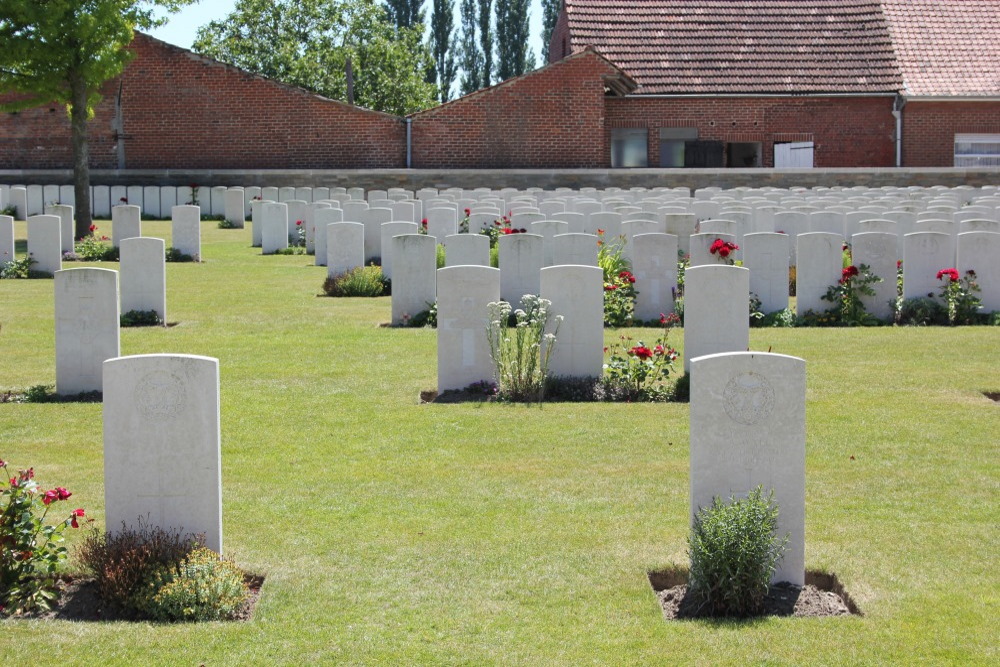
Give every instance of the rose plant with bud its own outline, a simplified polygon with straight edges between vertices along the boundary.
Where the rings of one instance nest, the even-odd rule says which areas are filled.
[[[732,265],[735,263],[734,252],[740,249],[737,244],[716,238],[711,245],[709,249],[710,254],[717,257],[725,264]]]
[[[673,390],[668,378],[679,355],[668,343],[669,330],[680,322],[674,313],[669,316],[661,313],[660,322],[663,327],[663,334],[650,346],[640,340],[635,341],[629,336],[621,335],[619,342],[603,350],[610,356],[605,364],[603,382],[606,396],[613,400],[640,401],[662,401],[670,398]]]
[[[977,276],[974,270],[969,270],[962,276],[956,268],[946,268],[938,271],[936,275],[937,279],[942,282],[940,289],[941,298],[947,307],[949,324],[953,325],[964,324],[973,324],[977,322],[982,305],[981,299],[975,295],[980,289],[976,280]]]
[[[19,471],[12,477],[5,461],[0,460],[4,486],[0,486],[0,610],[3,614],[14,615],[38,609],[49,609],[56,598],[56,571],[58,564],[67,557],[67,549],[60,545],[66,527],[79,528],[79,519],[86,515],[82,508],[71,509],[65,519],[53,525],[45,523],[49,513],[57,505],[69,499],[73,494],[62,486],[44,491],[35,480],[33,467]]]

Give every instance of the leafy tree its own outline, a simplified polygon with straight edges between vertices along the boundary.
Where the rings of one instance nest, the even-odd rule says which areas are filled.
[[[534,66],[534,56],[529,49],[529,17],[530,4],[529,0],[510,0],[506,2],[498,1],[496,6],[497,78],[502,81],[524,73]]]
[[[389,21],[399,29],[406,28],[410,28],[416,25],[424,23],[424,16],[422,8],[423,0],[386,0],[384,5]]]
[[[477,38],[478,20],[476,0],[461,0],[460,10],[462,31],[459,52],[459,56],[462,73],[460,81],[460,91],[463,96],[484,87],[482,75],[483,59]]]
[[[483,56],[480,79],[480,87],[487,87],[492,84],[493,74],[493,42],[494,32],[492,26],[492,0],[478,0],[479,18],[480,52]]]
[[[0,0],[0,91],[7,93],[0,109],[17,110],[56,102],[67,106],[71,124],[76,214],[75,237],[88,235],[91,223],[89,155],[87,123],[100,99],[100,89],[103,83],[121,74],[132,55],[126,48],[132,41],[135,29],[148,29],[164,23],[165,19],[153,16],[156,8],[172,12],[197,0]]]
[[[430,47],[434,59],[433,82],[437,84],[440,102],[447,102],[451,96],[451,89],[457,72],[457,68],[455,55],[457,40],[454,34],[454,0],[433,0],[433,10],[431,22]]]
[[[541,0],[543,16],[542,45],[542,59],[543,63],[547,63],[549,59],[549,49],[552,33],[557,22],[563,0]]]
[[[357,105],[394,114],[408,114],[434,105],[434,86],[424,80],[423,74],[432,66],[429,53],[422,41],[422,25],[399,29],[387,22],[384,8],[372,0],[237,0],[234,11],[223,20],[214,21],[199,29],[193,48],[198,52],[263,76],[308,89],[334,99],[347,99],[346,63],[350,57],[354,78],[354,97]]]

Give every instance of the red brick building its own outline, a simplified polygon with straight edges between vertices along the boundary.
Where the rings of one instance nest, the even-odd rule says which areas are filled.
[[[550,62],[585,48],[593,48],[632,77],[639,86],[623,98],[607,98],[606,152],[613,166],[759,166],[876,167],[901,166],[1000,166],[1000,7],[993,0],[566,0],[550,42]]]
[[[634,167],[783,167],[1000,166],[1000,11],[996,0],[565,0],[551,43],[548,66],[404,119],[356,107],[266,79],[137,33],[132,46],[136,56],[120,78],[109,81],[90,127],[92,167],[114,169],[581,168]],[[64,110],[56,105],[0,115],[0,169],[71,168],[69,120]]]

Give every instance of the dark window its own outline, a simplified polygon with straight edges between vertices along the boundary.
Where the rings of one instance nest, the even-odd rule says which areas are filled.
[[[719,168],[723,167],[724,161],[724,146],[723,142],[715,141],[689,141],[685,143],[684,167],[693,168]]]

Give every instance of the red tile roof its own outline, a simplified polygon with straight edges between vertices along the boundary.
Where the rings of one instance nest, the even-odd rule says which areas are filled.
[[[872,0],[565,0],[572,49],[576,50],[591,45],[635,79],[641,85],[635,94],[722,94],[893,93],[903,87],[880,2]]]
[[[965,97],[1000,96],[1000,3],[996,0],[883,0],[884,10],[904,81],[906,96],[952,96]]]

